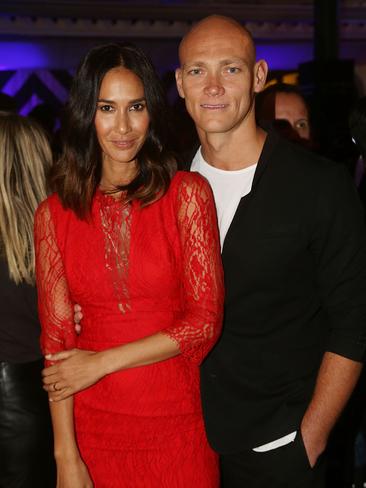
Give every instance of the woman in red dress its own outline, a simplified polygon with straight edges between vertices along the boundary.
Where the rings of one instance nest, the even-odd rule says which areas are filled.
[[[39,307],[42,326],[42,348],[49,362],[44,381],[49,392],[55,439],[55,454],[58,471],[57,488],[188,488],[218,488],[218,458],[207,443],[202,419],[199,390],[199,365],[218,337],[222,321],[223,286],[216,218],[212,194],[207,182],[196,173],[178,172],[165,149],[164,126],[166,115],[160,84],[151,64],[140,50],[130,45],[109,44],[95,48],[88,53],[76,74],[67,110],[64,153],[53,174],[54,194],[41,204],[36,214],[35,229]],[[83,307],[83,327],[79,337],[74,333],[73,306],[76,302]]]

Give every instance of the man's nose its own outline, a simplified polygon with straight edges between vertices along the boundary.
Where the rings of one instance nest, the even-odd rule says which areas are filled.
[[[220,75],[213,74],[208,77],[205,89],[206,94],[210,96],[219,96],[223,94],[224,92],[224,88],[220,79]]]

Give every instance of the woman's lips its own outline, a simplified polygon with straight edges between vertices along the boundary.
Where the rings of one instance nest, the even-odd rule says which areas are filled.
[[[113,145],[120,149],[128,149],[134,145],[135,144],[135,140],[131,140],[123,141],[113,140],[115,141],[111,141]]]

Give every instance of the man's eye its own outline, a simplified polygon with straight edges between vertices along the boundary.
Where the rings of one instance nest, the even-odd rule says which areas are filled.
[[[239,68],[235,67],[228,67],[227,70],[228,73],[233,74],[237,73],[241,70]]]
[[[188,74],[192,75],[196,75],[201,74],[202,70],[199,68],[194,68],[190,70],[189,69]]]
[[[306,129],[310,126],[309,125],[308,121],[304,119],[305,120],[300,120],[295,123],[295,127],[299,129]]]

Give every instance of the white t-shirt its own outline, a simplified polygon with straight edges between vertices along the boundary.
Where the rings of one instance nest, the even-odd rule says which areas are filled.
[[[192,162],[191,171],[195,171],[199,173],[207,179],[213,191],[216,207],[220,237],[221,249],[222,249],[225,237],[236,211],[241,198],[248,194],[251,190],[257,163],[243,169],[230,171],[219,169],[210,165],[204,160],[201,152],[201,148],[199,148]]]
[[[250,193],[257,164],[252,165],[240,170],[229,171],[216,168],[207,163],[202,156],[201,148],[199,148],[192,161],[191,170],[199,173],[207,179],[212,189],[215,201],[219,227],[221,248],[222,249],[225,237],[236,211],[241,198]],[[296,431],[252,450],[258,452],[264,452],[278,448],[288,444],[294,441],[297,433]]]

